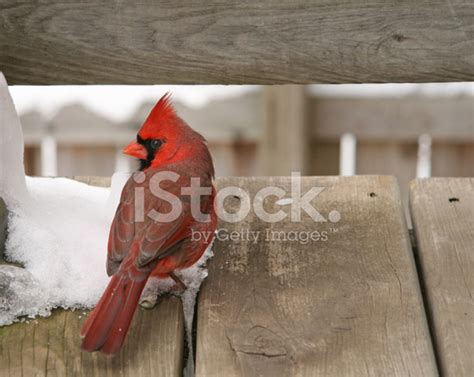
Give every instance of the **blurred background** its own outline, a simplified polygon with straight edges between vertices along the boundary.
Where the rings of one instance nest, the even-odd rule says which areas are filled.
[[[59,176],[93,175],[110,176],[116,171],[131,171],[135,163],[123,155],[120,150],[132,140],[154,104],[167,91],[171,91],[179,115],[208,140],[218,176],[288,175],[293,171],[299,171],[304,175],[390,174],[397,176],[404,198],[407,194],[409,181],[416,177],[443,176],[474,176],[474,83],[445,83],[441,84],[400,84],[280,86],[76,86],[44,87],[15,86],[10,89],[23,125],[25,141],[25,167],[28,175]]]

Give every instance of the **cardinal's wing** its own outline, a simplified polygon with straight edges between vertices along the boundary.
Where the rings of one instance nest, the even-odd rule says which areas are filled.
[[[170,215],[173,206],[169,201],[151,194],[147,179],[143,185],[144,191],[144,213],[135,219],[135,189],[137,185],[131,177],[122,191],[121,200],[110,230],[108,247],[107,270],[109,276],[115,273],[131,249],[134,240],[139,242],[139,252],[136,262],[137,266],[143,266],[153,260],[162,258],[177,250],[176,246],[189,236],[189,226],[192,220],[189,202],[189,197],[182,197],[181,190],[184,182],[167,180],[161,182],[160,188],[176,197],[182,205],[175,215]],[[161,214],[169,214],[164,216]]]
[[[129,252],[135,235],[135,221],[134,182],[132,177],[130,177],[122,191],[120,202],[119,204],[109,232],[107,266],[107,273],[110,276],[116,272],[121,262]]]

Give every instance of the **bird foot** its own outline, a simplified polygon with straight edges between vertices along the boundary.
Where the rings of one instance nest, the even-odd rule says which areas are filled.
[[[169,275],[175,282],[176,284],[171,287],[170,292],[175,294],[180,295],[185,292],[185,291],[187,288],[185,284],[182,281],[175,273],[171,272]]]
[[[187,286],[179,284],[176,284],[172,286],[169,291],[170,294],[178,295],[179,296],[185,292]]]
[[[183,294],[187,288],[185,284],[181,280],[175,273],[171,272],[168,276],[176,283],[169,288],[165,290],[160,290],[159,285],[156,284],[156,280],[150,280],[145,287],[144,291],[139,301],[140,306],[145,309],[151,309],[155,307],[157,303],[159,295],[164,292],[174,295],[179,296]]]

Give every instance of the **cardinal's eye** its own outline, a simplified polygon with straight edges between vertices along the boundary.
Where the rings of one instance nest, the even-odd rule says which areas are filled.
[[[150,144],[153,149],[158,149],[163,143],[163,141],[159,139],[153,139]]]

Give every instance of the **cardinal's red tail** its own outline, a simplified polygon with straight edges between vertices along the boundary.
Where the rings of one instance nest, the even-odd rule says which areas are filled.
[[[119,351],[123,343],[129,328],[140,297],[146,283],[147,279],[146,277],[136,280],[131,279],[128,275],[119,273],[113,276],[107,288],[99,302],[84,323],[81,329],[82,343],[82,350],[91,352],[99,350],[106,354],[113,354]]]

